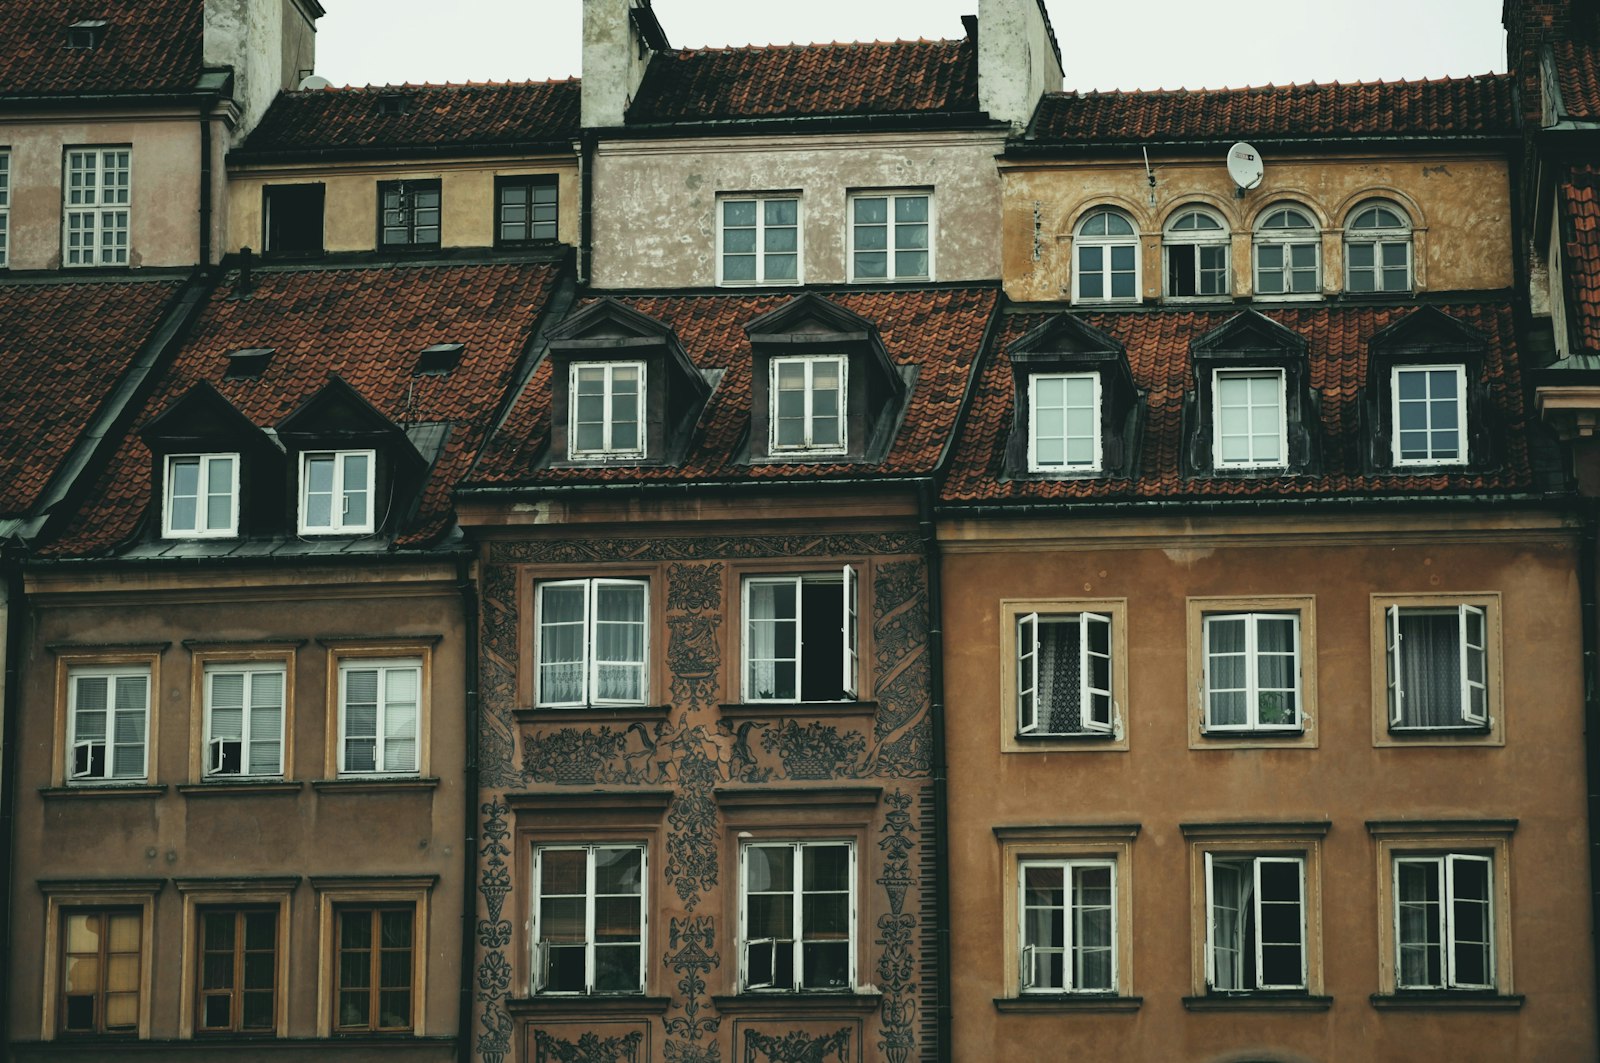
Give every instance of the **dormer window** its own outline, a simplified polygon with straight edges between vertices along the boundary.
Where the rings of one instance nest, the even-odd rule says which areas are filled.
[[[163,536],[169,538],[194,538],[225,537],[237,534],[239,505],[239,454],[185,454],[169,456],[166,461],[163,515]]]
[[[1285,378],[1282,369],[1242,369],[1215,372],[1213,381],[1214,411],[1213,455],[1217,468],[1278,468],[1286,464]]]
[[[300,485],[300,533],[305,534],[364,534],[374,531],[373,509],[375,452],[370,450],[307,452],[302,455]]]
[[[1245,311],[1191,343],[1194,388],[1185,399],[1185,470],[1192,475],[1302,474],[1316,470],[1320,449],[1317,395],[1310,385],[1308,345],[1300,335],[1255,311]]]
[[[1114,338],[1070,314],[1056,314],[1008,346],[1006,352],[1013,373],[1014,417],[1005,457],[1008,476],[1061,477],[1129,474],[1143,411],[1140,393],[1134,385],[1124,346]]]
[[[1361,401],[1363,459],[1369,471],[1484,465],[1491,457],[1496,434],[1488,423],[1494,416],[1480,383],[1489,349],[1488,337],[1431,305],[1417,310],[1377,332],[1370,341],[1366,379]]]
[[[846,392],[847,360],[839,356],[802,356],[771,359],[771,451],[775,453],[791,451],[827,454],[847,451],[847,429],[844,415]]]
[[[1391,381],[1393,435],[1393,454],[1396,465],[1436,465],[1465,463],[1466,384],[1464,367],[1460,365],[1428,366],[1394,366]]]
[[[108,23],[104,20],[82,20],[69,25],[67,33],[67,48],[75,50],[91,50],[100,46],[104,39]]]
[[[573,363],[570,368],[569,454],[574,459],[645,456],[642,416],[644,408],[645,364],[639,361],[596,363]]]
[[[1101,469],[1100,377],[1098,373],[1036,373],[1029,376],[1029,436],[1028,469],[1035,472],[1081,471],[1090,472]]]

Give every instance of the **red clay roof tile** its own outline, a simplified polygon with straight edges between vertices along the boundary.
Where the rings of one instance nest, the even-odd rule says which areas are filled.
[[[1574,340],[1590,352],[1600,353],[1600,166],[1574,166],[1559,187],[1559,198],[1562,216],[1561,222],[1566,254],[1566,287],[1573,318],[1570,324]]]
[[[1562,103],[1562,110],[1565,117],[1589,120],[1600,120],[1600,46],[1587,41],[1559,40],[1552,42],[1551,46]]]
[[[203,0],[96,0],[92,4],[59,0],[5,0],[0,5],[0,95],[47,96],[81,93],[165,93],[193,91],[203,71]],[[108,23],[101,46],[90,49],[68,48],[68,27],[78,20],[103,20]]]

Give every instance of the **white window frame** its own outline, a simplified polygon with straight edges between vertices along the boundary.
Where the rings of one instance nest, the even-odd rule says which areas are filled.
[[[577,578],[561,580],[541,581],[536,585],[535,618],[535,684],[537,689],[535,704],[542,708],[572,708],[596,706],[644,705],[649,695],[651,639],[649,580],[636,578]],[[583,648],[584,697],[575,701],[558,701],[547,698],[543,689],[541,659],[539,654],[544,626],[544,595],[549,588],[584,587]],[[597,625],[601,622],[597,607],[600,588],[608,586],[639,588],[642,595],[643,629],[643,646],[640,662],[600,661],[597,655]],[[635,699],[607,699],[594,696],[599,687],[599,670],[602,664],[637,664],[640,677],[640,696]]]
[[[65,778],[72,784],[80,785],[144,783],[149,777],[149,759],[151,732],[150,700],[152,687],[150,668],[133,665],[88,665],[70,667],[67,674],[68,700]],[[116,685],[121,679],[137,679],[143,683],[143,707],[139,710],[141,736],[138,744],[140,765],[138,773],[117,774],[115,768],[116,746],[131,746],[135,743],[116,742]],[[104,732],[99,738],[79,738],[79,680],[104,677],[108,685]],[[92,749],[97,745],[102,748],[102,770],[99,774],[75,771],[76,754],[80,746],[90,750],[89,761],[92,765]]]
[[[1468,459],[1467,386],[1465,366],[1460,364],[1407,364],[1394,366],[1391,371],[1391,440],[1393,461],[1396,466],[1422,466],[1465,465]],[[1457,439],[1456,457],[1438,457],[1433,454],[1432,410],[1436,401],[1431,395],[1422,401],[1428,412],[1428,455],[1421,458],[1407,458],[1402,455],[1400,381],[1403,374],[1420,373],[1427,378],[1432,373],[1453,371],[1456,381],[1456,394],[1455,401],[1457,424],[1455,431]]]
[[[1113,689],[1116,657],[1112,619],[1109,614],[1082,611],[1074,613],[1054,614],[1028,613],[1017,617],[1017,735],[1058,737],[1079,734],[1113,734],[1118,714]],[[1039,698],[1039,649],[1038,628],[1041,623],[1076,623],[1079,628],[1079,695],[1082,730],[1074,732],[1057,732],[1041,728]],[[1103,654],[1091,649],[1087,631],[1090,624],[1103,625],[1106,635],[1107,651]],[[1091,658],[1104,659],[1108,683],[1107,687],[1095,687],[1092,680]],[[1096,706],[1103,707],[1103,713],[1094,711]]]
[[[1303,729],[1302,634],[1300,613],[1261,611],[1257,612],[1217,612],[1204,614],[1202,634],[1203,703],[1204,707],[1203,730],[1208,733],[1285,732],[1300,733]],[[1248,718],[1244,724],[1223,724],[1213,721],[1211,711],[1213,684],[1211,637],[1213,624],[1219,622],[1244,622],[1246,635],[1244,653]],[[1280,621],[1288,619],[1293,622],[1293,682],[1294,714],[1290,723],[1261,723],[1260,702],[1260,663],[1259,626],[1262,621]]]
[[[804,611],[802,589],[804,583],[841,583],[842,606],[841,661],[844,701],[854,701],[859,695],[860,644],[859,639],[859,574],[853,565],[845,564],[842,568],[842,575],[836,579],[831,573],[809,573],[797,575],[751,575],[742,580],[742,619],[741,670],[744,700],[749,703],[798,703],[803,701],[801,686],[804,673],[804,646],[800,636]],[[796,696],[792,698],[760,698],[752,688],[751,633],[756,619],[751,615],[750,589],[757,584],[792,584],[795,589],[795,614],[793,618],[772,618],[772,622],[793,622],[795,631],[795,654]]]
[[[1414,255],[1414,228],[1407,212],[1388,200],[1370,200],[1357,205],[1351,212],[1344,231],[1345,293],[1369,295],[1414,291],[1416,286]],[[1402,246],[1405,252],[1405,283],[1403,287],[1388,287],[1384,283],[1383,247]],[[1399,226],[1357,227],[1355,221],[1372,208],[1391,212],[1400,222]],[[1351,249],[1357,246],[1372,246],[1374,264],[1370,267],[1354,267]],[[1373,285],[1371,289],[1356,289],[1352,281],[1355,271],[1369,269],[1373,272]]]
[[[377,459],[375,450],[318,450],[304,452],[300,455],[298,520],[300,535],[334,535],[367,534],[374,531],[377,517],[376,476]],[[327,526],[311,525],[307,521],[309,481],[307,475],[309,463],[315,458],[332,457],[333,463],[332,499],[340,501],[340,506],[330,506],[331,523]],[[348,507],[350,490],[345,478],[348,458],[365,455],[367,462],[366,482],[363,488],[368,498],[367,520],[360,523],[345,523],[344,512]]]
[[[1092,858],[1032,858],[1019,861],[1017,877],[1018,895],[1017,911],[1018,919],[1017,937],[1019,969],[1019,992],[1025,995],[1051,995],[1070,994],[1115,995],[1120,986],[1118,925],[1119,921],[1117,863],[1114,859]],[[1074,984],[1075,965],[1074,956],[1080,946],[1077,938],[1079,907],[1073,900],[1073,881],[1076,870],[1104,869],[1110,872],[1108,915],[1110,932],[1109,951],[1111,965],[1109,986],[1084,987]],[[1064,893],[1061,911],[1065,930],[1062,949],[1049,948],[1042,951],[1059,952],[1063,955],[1063,986],[1039,986],[1034,983],[1034,959],[1041,946],[1026,944],[1028,931],[1027,871],[1032,868],[1060,868],[1063,873]]]
[[[164,462],[163,518],[163,537],[188,539],[203,538],[225,538],[237,535],[240,503],[240,455],[236,453],[193,453],[169,455]],[[175,470],[179,462],[196,462],[197,469],[194,528],[177,528],[172,523],[175,494]],[[229,491],[229,514],[227,524],[219,528],[203,527],[211,494],[205,489],[210,479],[211,466],[219,462],[230,463]]]
[[[1242,367],[1213,370],[1212,389],[1212,423],[1211,428],[1214,469],[1266,469],[1287,468],[1288,456],[1286,375],[1282,368]],[[1252,457],[1245,460],[1225,460],[1223,456],[1222,407],[1223,380],[1240,379],[1256,379],[1273,377],[1277,385],[1277,423],[1278,457],[1270,459],[1255,458],[1253,442],[1251,447]],[[1256,407],[1249,407],[1253,429]],[[1258,434],[1252,431],[1247,439]]]
[[[1072,286],[1072,303],[1095,305],[1125,305],[1136,304],[1140,301],[1143,289],[1142,266],[1143,255],[1138,226],[1132,217],[1120,209],[1108,206],[1092,209],[1080,220],[1074,231],[1071,266]],[[1118,297],[1110,294],[1112,285],[1111,250],[1115,247],[1132,247],[1134,262],[1134,294],[1128,297]],[[1089,297],[1081,294],[1081,279],[1083,274],[1081,250],[1089,246],[1102,248],[1102,268],[1098,271],[1103,278],[1102,297]],[[1102,236],[1084,236],[1083,231],[1090,221],[1105,212],[1119,217],[1133,229],[1132,235]]]
[[[219,662],[206,664],[203,671],[205,698],[204,711],[205,747],[203,770],[205,779],[258,778],[282,777],[284,773],[285,739],[288,696],[288,669],[281,663]],[[221,766],[223,747],[228,740],[216,736],[213,725],[214,686],[217,675],[242,674],[243,679],[240,736],[236,741],[239,746],[239,771],[223,773]],[[263,736],[255,732],[253,696],[256,676],[273,675],[279,679],[278,721],[275,735]],[[276,769],[255,773],[250,770],[252,747],[262,743],[277,745]]]
[[[782,839],[751,840],[741,844],[739,855],[739,984],[741,992],[778,993],[801,993],[852,992],[857,983],[857,955],[860,914],[857,885],[858,857],[856,841],[849,839],[828,838],[793,841]],[[803,852],[806,848],[844,846],[848,853],[849,916],[847,985],[838,989],[807,987],[804,983],[804,948],[805,940],[803,870]],[[791,892],[793,899],[791,925],[795,938],[786,942],[792,945],[792,988],[775,987],[776,947],[772,951],[772,969],[765,972],[753,971],[750,953],[752,945],[780,943],[778,938],[751,939],[748,932],[749,900],[749,875],[748,854],[752,848],[789,846],[793,848]],[[759,980],[764,973],[766,981]]]
[[[1307,919],[1308,900],[1306,858],[1301,855],[1260,855],[1241,853],[1205,851],[1204,856],[1206,933],[1205,950],[1205,980],[1209,991],[1227,994],[1283,991],[1306,992],[1309,985]],[[1300,975],[1297,984],[1268,983],[1264,981],[1262,915],[1261,866],[1266,863],[1292,864],[1296,867],[1298,887]],[[1243,986],[1243,949],[1246,920],[1244,908],[1238,908],[1236,918],[1239,930],[1238,946],[1228,948],[1235,958],[1234,986],[1219,987],[1219,950],[1215,877],[1218,864],[1233,867],[1247,863],[1250,869],[1251,883],[1249,898],[1255,929],[1255,986]]]
[[[9,264],[9,217],[10,195],[10,163],[11,155],[9,150],[0,149],[0,269],[8,268]]]
[[[533,853],[531,927],[531,992],[538,995],[576,997],[593,995],[608,996],[630,996],[644,993],[648,968],[649,914],[649,848],[641,843],[618,842],[614,843],[536,845]],[[596,924],[597,890],[596,855],[598,850],[634,850],[640,855],[640,888],[639,892],[640,926],[638,942],[639,962],[636,987],[625,990],[600,990],[596,988]],[[585,988],[581,991],[549,989],[549,944],[544,941],[541,920],[543,889],[543,861],[545,854],[556,851],[585,853]],[[607,898],[626,895],[606,894]]]
[[[1082,373],[1031,373],[1028,380],[1028,467],[1031,472],[1053,473],[1098,472],[1103,470],[1102,387],[1100,374],[1096,372]],[[1092,383],[1091,415],[1093,459],[1089,462],[1072,462],[1066,459],[1060,464],[1044,464],[1038,458],[1039,426],[1039,382],[1055,380],[1067,381],[1087,379]],[[1063,437],[1063,449],[1065,455],[1066,443],[1083,437],[1066,433]],[[1064,427],[1067,412],[1074,407],[1062,405]]]
[[[423,684],[426,673],[421,658],[370,658],[352,657],[338,661],[338,719],[337,764],[340,776],[360,778],[383,777],[414,777],[420,775],[427,716],[425,701],[427,694]],[[352,738],[364,739],[369,736],[351,736],[348,732],[348,679],[351,671],[377,671],[377,700],[374,742],[374,767],[369,770],[348,768],[346,762],[347,747]],[[412,670],[416,677],[416,700],[414,714],[413,754],[411,766],[402,768],[384,768],[388,742],[404,740],[406,736],[393,734],[388,719],[387,674],[398,670]]]
[[[931,190],[917,191],[859,191],[848,196],[848,219],[847,273],[850,283],[930,281],[936,280],[934,251],[935,217],[934,195]],[[878,228],[877,224],[861,225],[856,221],[856,207],[859,202],[873,199],[886,199],[885,241],[886,267],[885,276],[861,276],[856,271],[856,241],[858,228]],[[926,204],[926,220],[927,240],[923,247],[898,247],[898,229],[895,214],[896,202],[903,199],[923,199]],[[896,254],[902,251],[925,251],[927,256],[927,269],[925,273],[900,275],[896,269]]]
[[[1391,862],[1393,909],[1395,986],[1398,991],[1419,990],[1476,991],[1494,990],[1498,967],[1495,910],[1498,901],[1494,871],[1494,859],[1491,855],[1450,852],[1420,854],[1416,853],[1395,854]],[[1406,943],[1402,939],[1400,868],[1405,863],[1434,865],[1438,876],[1439,916],[1428,928],[1439,935],[1441,985],[1404,983],[1402,954]],[[1484,922],[1487,951],[1486,971],[1490,978],[1486,983],[1459,982],[1455,976],[1457,905],[1455,868],[1463,864],[1481,865],[1485,870]]]
[[[769,360],[769,455],[801,454],[832,455],[847,453],[849,448],[849,358],[844,355],[799,355],[774,357]],[[800,444],[780,444],[778,440],[779,404],[779,372],[782,365],[802,364],[804,368],[804,417],[806,441]],[[823,361],[837,364],[839,381],[838,400],[839,442],[835,444],[816,444],[811,441],[814,433],[815,366]]]
[[[62,238],[62,266],[69,268],[120,267],[130,265],[131,243],[132,148],[128,146],[68,146],[64,155]],[[121,177],[113,182],[108,198],[106,180],[108,176]],[[74,189],[73,178],[79,176],[78,186]],[[74,235],[81,237],[75,248]]]
[[[1490,632],[1488,611],[1484,606],[1462,603],[1455,606],[1403,606],[1393,603],[1386,608],[1386,642],[1387,684],[1389,692],[1389,727],[1392,732],[1423,733],[1487,727],[1490,719],[1489,650]],[[1407,613],[1445,615],[1453,611],[1457,614],[1459,663],[1458,722],[1434,726],[1406,723],[1403,663],[1405,652],[1400,624],[1402,616]],[[1470,628],[1474,619],[1478,625],[1481,641],[1473,645]],[[1478,658],[1478,673],[1483,679],[1474,681],[1471,657],[1475,651]],[[1474,711],[1474,700],[1482,705],[1481,711]]]
[[[803,198],[798,192],[778,194],[735,194],[717,197],[715,203],[716,257],[716,282],[718,286],[744,287],[766,285],[796,286],[804,283],[804,240],[805,214]],[[756,275],[754,279],[729,279],[725,277],[724,263],[725,259],[724,238],[726,204],[735,202],[753,202],[756,207],[755,227],[756,238],[755,253]],[[767,229],[765,204],[777,201],[792,201],[795,205],[795,278],[768,279],[766,275],[766,237]],[[788,252],[773,252],[780,255]]]
[[[1225,220],[1208,208],[1189,204],[1175,212],[1163,230],[1162,278],[1164,299],[1175,302],[1210,301],[1230,298],[1232,291],[1231,231]],[[1197,292],[1185,295],[1171,291],[1171,262],[1174,252],[1193,256]],[[1220,292],[1208,293],[1199,290],[1202,286],[1201,249],[1220,247],[1223,251],[1222,274],[1223,287]],[[1220,228],[1176,230],[1174,226],[1187,217],[1198,214],[1214,222]]]
[[[1252,292],[1258,298],[1274,300],[1313,300],[1322,298],[1322,234],[1314,215],[1295,203],[1278,203],[1263,211],[1252,236]],[[1285,290],[1281,292],[1265,292],[1259,282],[1264,270],[1259,259],[1262,247],[1280,247],[1283,252],[1283,264],[1279,267]],[[1310,292],[1294,292],[1293,287],[1293,249],[1297,247],[1310,247],[1313,252],[1313,286]],[[1293,212],[1309,223],[1309,228],[1276,226],[1267,228],[1265,222],[1275,215],[1286,211]],[[1303,238],[1292,237],[1296,233],[1305,233]]]
[[[619,361],[615,362],[573,362],[569,372],[568,457],[573,460],[600,458],[645,458],[647,446],[648,417],[646,403],[647,364],[642,361]],[[603,372],[603,412],[602,429],[605,439],[601,447],[586,449],[580,447],[578,441],[579,371],[599,369]],[[615,398],[615,373],[620,368],[632,368],[637,374],[636,403],[637,407],[636,432],[637,445],[633,447],[618,447],[614,441],[615,424],[613,410]]]

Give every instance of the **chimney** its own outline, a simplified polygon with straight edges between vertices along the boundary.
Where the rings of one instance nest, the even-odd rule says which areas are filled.
[[[241,116],[231,135],[234,145],[243,141],[281,90],[297,88],[307,73],[314,69],[316,20],[325,13],[319,0],[204,0],[204,62],[208,68],[230,68],[233,73],[233,97]]]
[[[618,127],[623,124],[626,111],[642,80],[652,54],[670,49],[670,45],[651,7],[651,0],[583,0],[583,29],[581,122],[585,129]]]
[[[1061,53],[1043,0],[979,0],[978,26],[979,105],[991,118],[1009,122],[1016,133],[1025,127],[1042,95],[1062,89],[1063,71]]]

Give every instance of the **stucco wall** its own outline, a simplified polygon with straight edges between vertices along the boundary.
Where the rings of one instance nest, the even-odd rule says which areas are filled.
[[[298,86],[301,71],[315,67],[315,24],[298,0],[206,0],[204,54],[207,65],[232,67],[234,74],[234,96],[242,116],[233,134],[234,143],[241,142],[262,116],[279,90]]]
[[[802,283],[846,282],[847,193],[872,189],[933,188],[935,280],[998,279],[999,181],[993,159],[1003,145],[999,135],[984,133],[928,133],[661,141],[612,141],[601,144],[595,160],[594,284],[604,288],[710,287],[716,283],[716,213],[719,193],[795,191],[802,201]]]
[[[1141,299],[1154,302],[1162,296],[1161,231],[1175,209],[1190,204],[1208,207],[1222,216],[1233,234],[1231,261],[1234,296],[1252,292],[1250,232],[1264,210],[1287,200],[1308,208],[1322,231],[1322,292],[1335,295],[1344,288],[1343,227],[1356,206],[1370,198],[1388,199],[1405,209],[1414,225],[1414,286],[1420,291],[1508,289],[1513,283],[1509,181],[1506,161],[1488,157],[1440,156],[1381,157],[1348,155],[1268,156],[1263,184],[1237,199],[1220,150],[1213,159],[1151,159],[1156,184],[1152,190],[1142,162],[1061,161],[1004,165],[1004,271],[1007,294],[1018,300],[1053,301],[1071,297],[1072,232],[1084,213],[1097,206],[1117,207],[1132,216],[1142,237]]]

